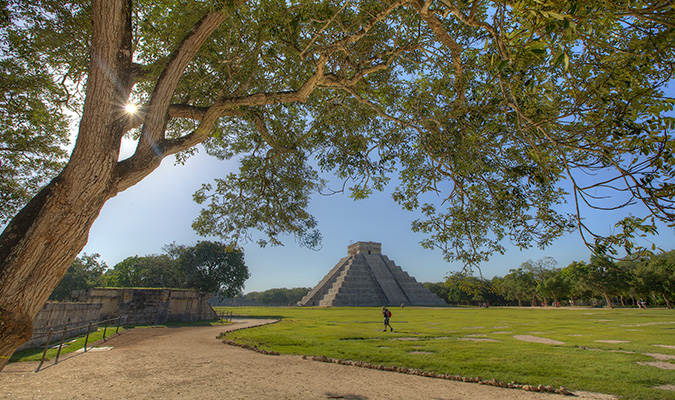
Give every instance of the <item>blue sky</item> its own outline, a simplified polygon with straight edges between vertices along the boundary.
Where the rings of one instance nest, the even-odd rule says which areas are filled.
[[[355,201],[345,195],[315,196],[310,209],[318,221],[323,237],[323,248],[317,252],[298,246],[290,236],[285,242],[285,246],[261,248],[254,243],[244,245],[245,260],[252,277],[245,283],[245,292],[256,291],[282,287],[313,287],[343,257],[347,255],[347,246],[357,241],[374,241],[382,243],[383,253],[420,282],[440,282],[450,272],[461,270],[462,264],[445,262],[440,251],[424,249],[418,244],[425,236],[411,232],[409,223],[418,216],[402,209],[391,200],[390,193],[376,193],[366,200]],[[173,157],[166,158],[160,167],[137,185],[109,200],[91,229],[88,243],[82,251],[90,254],[98,252],[110,268],[129,256],[161,253],[164,245],[174,242],[189,245],[195,244],[198,240],[217,240],[196,235],[190,225],[198,215],[201,206],[193,202],[192,195],[201,185],[237,169],[237,161],[221,161],[208,156],[203,151],[182,165],[174,165]],[[590,253],[576,232],[559,239],[546,250],[534,248],[522,251],[509,246],[505,255],[495,255],[490,261],[480,265],[484,277],[502,276],[525,261],[551,256],[563,267],[573,261],[588,260]],[[614,221],[628,212],[593,213],[587,221],[594,228],[605,233],[610,231]],[[662,227],[659,235],[651,240],[666,251],[674,248],[675,236],[674,230]],[[123,152],[132,150],[132,142],[125,142]]]

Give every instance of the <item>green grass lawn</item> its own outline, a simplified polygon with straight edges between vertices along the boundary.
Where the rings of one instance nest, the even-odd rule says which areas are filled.
[[[442,373],[534,385],[564,386],[570,390],[581,390],[614,394],[627,399],[675,399],[675,391],[654,388],[663,385],[675,385],[675,334],[675,311],[662,309],[613,309],[564,308],[558,309],[515,308],[404,308],[393,308],[391,322],[395,332],[383,332],[380,308],[279,308],[244,307],[220,309],[238,315],[281,318],[281,323],[229,333],[227,339],[286,354],[322,356],[413,368]],[[540,343],[515,339],[519,335],[555,340],[563,344]],[[637,363],[658,363],[672,369],[665,369]]]
[[[19,351],[14,353],[10,359],[10,362],[31,361],[41,361],[44,350],[44,346],[39,346]],[[86,335],[81,335],[69,338],[66,338],[60,353],[60,356],[77,351],[83,348],[85,343]],[[56,357],[61,337],[58,332],[53,335],[48,349],[45,356],[45,360],[51,360]],[[87,345],[87,349],[91,348],[93,344],[102,345],[101,343],[95,343],[103,339],[104,328],[100,327],[96,332],[92,331],[89,335]],[[106,339],[116,336],[115,327],[108,327],[106,334]],[[120,334],[125,330],[121,326],[118,331]]]

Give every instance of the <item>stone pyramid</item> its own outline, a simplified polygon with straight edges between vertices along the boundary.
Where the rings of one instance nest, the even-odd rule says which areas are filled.
[[[302,306],[374,306],[427,305],[441,306],[446,303],[410,276],[381,252],[381,243],[371,242],[358,242],[348,246],[348,256],[340,260],[336,265],[297,305]]]

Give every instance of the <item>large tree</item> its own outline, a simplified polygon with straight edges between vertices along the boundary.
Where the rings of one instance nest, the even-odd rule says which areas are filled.
[[[532,305],[535,306],[535,297],[537,282],[532,271],[524,270],[522,267],[517,269],[511,269],[508,274],[504,276],[498,288],[504,297],[510,300],[517,300],[519,306],[523,306],[523,300],[527,300],[532,299]]]
[[[588,290],[595,296],[601,296],[606,300],[607,307],[614,308],[613,301],[613,297],[618,296],[626,289],[628,288],[631,280],[631,274],[619,266],[607,256],[592,255],[590,263],[578,262],[574,262],[567,267],[569,272],[573,274],[578,285],[582,288]]]
[[[205,292],[213,293],[219,297],[232,297],[241,292],[245,282],[250,276],[248,269],[244,262],[244,255],[241,250],[237,250],[218,242],[200,241],[194,246],[189,247],[182,251],[176,262],[184,280],[183,286],[196,289]]]
[[[175,261],[169,255],[164,254],[160,255],[152,255],[127,257],[105,273],[105,285],[112,287],[138,287],[161,288],[183,288],[182,284],[181,273],[178,268]]]
[[[383,187],[396,169],[401,182],[393,198],[407,209],[420,209],[423,216],[412,228],[430,235],[423,245],[441,247],[448,257],[475,264],[502,248],[505,238],[522,247],[547,244],[574,226],[586,233],[581,214],[570,216],[556,212],[555,207],[566,199],[560,181],[571,182],[572,197],[579,207],[614,208],[641,201],[648,215],[672,224],[675,165],[671,135],[674,120],[664,114],[674,103],[663,94],[663,85],[672,79],[675,41],[673,10],[668,2],[538,0],[511,2],[432,0],[281,1],[113,0],[8,0],[0,3],[1,58],[18,60],[12,67],[20,75],[31,73],[49,77],[50,87],[32,88],[32,79],[18,79],[12,99],[40,100],[47,112],[21,114],[6,100],[0,106],[30,129],[21,130],[32,139],[44,138],[42,150],[36,147],[36,175],[25,173],[26,163],[12,162],[5,144],[0,145],[2,167],[24,172],[17,182],[0,182],[13,190],[3,204],[21,203],[20,179],[43,178],[56,168],[62,128],[50,117],[70,107],[79,117],[77,140],[66,166],[13,217],[0,237],[0,365],[31,332],[32,319],[86,242],[89,230],[106,200],[141,181],[169,155],[188,156],[202,142],[209,153],[225,159],[236,155],[241,170],[201,189],[195,199],[207,205],[195,226],[199,232],[221,235],[228,243],[252,238],[252,232],[262,232],[259,243],[279,244],[281,234],[294,234],[301,243],[312,246],[320,239],[314,218],[306,211],[310,194],[324,186],[316,167],[352,181],[351,194],[358,198]],[[616,243],[634,252],[627,238],[652,227],[642,216],[623,219],[617,234],[588,241],[603,250]],[[120,142],[125,135],[139,139],[134,155],[119,160]],[[137,114],[126,114],[124,105],[132,100],[141,106]],[[436,194],[439,202],[426,204],[427,194]],[[616,191],[617,205],[604,200]]]
[[[675,250],[655,255],[648,260],[644,260],[634,271],[637,290],[641,296],[647,297],[651,295],[662,297],[667,308],[673,308],[672,301],[675,300]]]
[[[548,280],[556,274],[555,267],[558,263],[551,257],[545,257],[536,261],[528,260],[522,263],[519,269],[522,269],[530,273],[535,283],[535,289],[532,294],[532,305],[536,305],[536,297],[541,298],[543,307],[547,307],[549,296],[553,297],[547,283]]]
[[[129,257],[117,264],[105,274],[105,285],[113,287],[160,287],[190,289],[195,289],[222,297],[232,297],[241,292],[245,282],[250,276],[248,269],[244,262],[244,255],[242,251],[218,242],[202,241],[193,246],[171,244],[163,247],[167,254]]]

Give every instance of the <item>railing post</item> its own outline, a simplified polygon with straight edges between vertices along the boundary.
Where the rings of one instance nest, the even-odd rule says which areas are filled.
[[[103,339],[105,343],[106,340],[106,333],[109,321],[111,320],[107,319],[105,322],[104,332],[103,335]]]
[[[89,324],[86,337],[85,339],[84,348],[84,352],[88,351],[87,350],[87,346],[88,340],[90,334],[92,323],[94,321],[90,321]]]
[[[60,343],[57,353],[56,358],[54,364],[58,364],[58,361],[63,344],[67,333],[68,327],[67,325],[64,329],[64,330]]]
[[[121,320],[121,315],[118,316],[117,324],[115,332],[117,334],[119,334],[119,328]]]
[[[48,335],[46,343],[44,349],[42,358],[35,372],[37,373],[40,369],[44,361],[46,354],[46,350],[47,352],[50,343],[51,337],[53,333],[53,329],[50,329]]]

